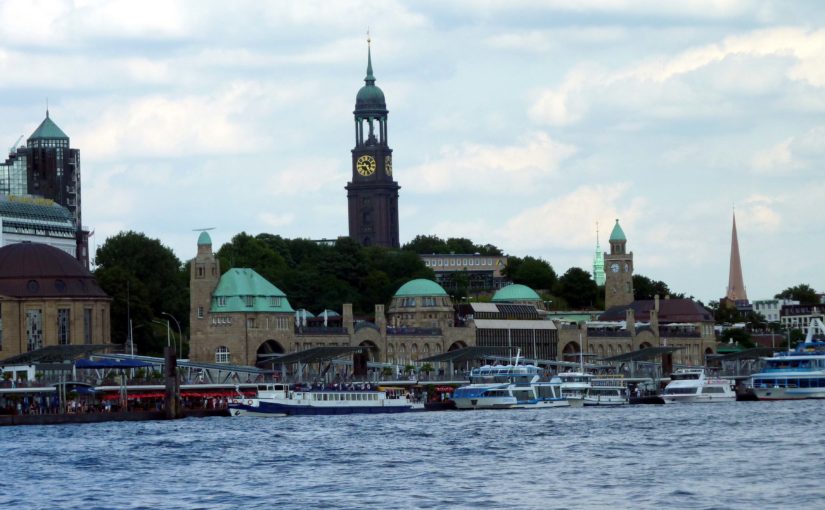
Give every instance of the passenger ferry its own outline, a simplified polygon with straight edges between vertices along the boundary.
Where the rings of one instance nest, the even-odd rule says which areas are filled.
[[[541,370],[533,365],[518,365],[516,360],[516,365],[490,366],[488,365],[473,369],[470,374],[470,385],[457,388],[453,393],[452,399],[457,409],[537,409],[569,406],[568,402],[561,394],[561,381],[555,378],[549,381],[541,381]]]
[[[665,388],[661,396],[666,404],[679,403],[719,402],[736,401],[736,395],[733,389],[733,382],[728,379],[708,377],[704,368],[679,369],[671,375],[671,380]]]
[[[287,384],[260,384],[255,398],[239,397],[231,401],[228,405],[231,416],[265,416],[316,415],[361,414],[408,412],[412,406],[406,395],[388,396],[386,391],[321,389],[322,390],[298,389]]]
[[[593,374],[582,371],[558,373],[558,377],[561,381],[561,386],[562,396],[567,399],[571,407],[582,407],[585,403],[585,398],[589,395],[592,385]]]
[[[591,382],[591,386],[586,397],[584,397],[584,406],[611,406],[624,405],[628,403],[628,389],[623,376],[605,376],[601,377],[594,377]]]
[[[797,345],[794,351],[776,353],[772,358],[764,358],[766,362],[762,371],[752,376],[751,383],[754,393],[759,400],[812,399],[825,398],[825,341],[814,341],[814,330],[818,329],[825,334],[825,327],[820,319],[813,319],[810,325],[808,333],[804,342]]]

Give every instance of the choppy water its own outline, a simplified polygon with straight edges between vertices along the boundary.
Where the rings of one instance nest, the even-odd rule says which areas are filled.
[[[190,419],[176,421],[0,428],[0,508],[133,509],[338,508],[689,508],[825,508],[825,437],[822,433],[825,402],[799,402],[702,404],[666,406],[630,406],[619,409],[561,409],[533,411],[440,412],[393,415]]]

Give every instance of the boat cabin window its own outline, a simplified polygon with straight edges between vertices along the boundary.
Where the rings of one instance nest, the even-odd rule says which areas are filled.
[[[724,388],[712,386],[707,386],[702,388],[702,393],[705,394],[721,394],[725,393]]]

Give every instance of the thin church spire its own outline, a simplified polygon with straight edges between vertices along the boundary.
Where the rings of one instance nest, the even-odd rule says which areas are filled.
[[[727,299],[734,302],[739,301],[748,301],[743,278],[735,216],[735,212],[733,212],[733,220],[730,257],[729,280],[726,295]]]

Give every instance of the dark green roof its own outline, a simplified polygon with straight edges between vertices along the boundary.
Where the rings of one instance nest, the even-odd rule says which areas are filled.
[[[222,275],[217,287],[213,294],[213,300],[210,311],[214,313],[245,312],[272,312],[293,313],[294,311],[290,305],[285,294],[279,289],[253,270],[248,268],[232,268]]]
[[[522,284],[512,284],[498,290],[492,299],[493,303],[494,302],[534,301],[541,301],[541,297],[532,289]]]
[[[625,235],[622,229],[619,224],[619,220],[617,218],[616,222],[610,236],[610,241],[626,241]]]
[[[365,84],[358,92],[356,98],[356,111],[361,110],[386,110],[386,104],[384,95],[382,90],[374,84],[376,79],[373,73],[371,61],[371,50],[368,45],[368,63],[365,80]]]
[[[48,111],[47,112],[46,117],[32,134],[29,138],[29,140],[36,139],[64,139],[68,140],[70,138],[50,119]]]
[[[437,283],[433,281],[425,279],[416,279],[408,282],[401,286],[393,297],[437,296],[446,296],[448,295],[444,289]]]

